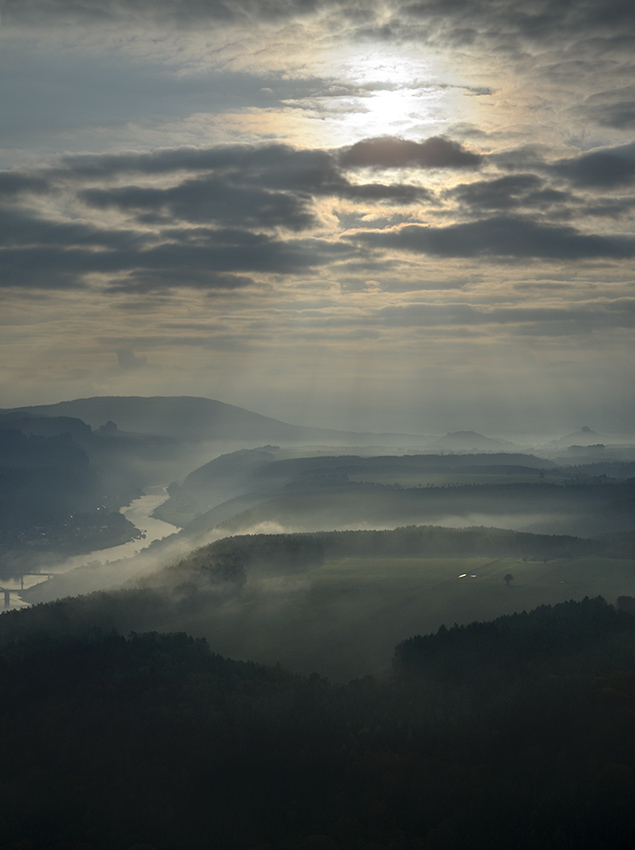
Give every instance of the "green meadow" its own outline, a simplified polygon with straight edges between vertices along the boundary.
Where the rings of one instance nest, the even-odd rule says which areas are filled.
[[[541,560],[505,557],[492,560],[486,556],[461,558],[347,557],[328,559],[322,564],[296,574],[252,573],[240,593],[221,607],[195,613],[184,625],[188,632],[206,637],[214,650],[222,654],[269,664],[278,662],[291,670],[307,674],[314,671],[340,681],[370,673],[380,675],[390,671],[393,647],[407,636],[435,631],[442,625],[464,624],[567,600],[601,595],[613,603],[620,595],[635,595],[635,565],[629,560],[593,557]]]

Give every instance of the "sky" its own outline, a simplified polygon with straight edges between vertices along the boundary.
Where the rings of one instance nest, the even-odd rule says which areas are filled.
[[[0,407],[9,407],[99,395],[203,395],[291,422],[326,427],[430,434],[469,429],[495,435],[577,430],[584,424],[603,434],[635,433],[633,324],[635,320],[635,4],[628,0],[352,0],[6,0],[0,6]]]

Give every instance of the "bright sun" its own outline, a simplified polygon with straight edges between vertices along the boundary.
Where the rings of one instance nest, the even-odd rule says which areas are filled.
[[[408,136],[438,123],[443,114],[442,103],[444,91],[436,81],[438,77],[429,61],[424,60],[420,57],[377,50],[340,57],[340,74],[350,87],[350,94],[346,99],[347,108],[339,113],[345,124],[347,133],[352,139],[381,135],[393,135]]]
[[[425,114],[427,104],[420,94],[409,89],[391,89],[376,90],[360,103],[360,113],[350,123],[366,129],[369,135],[381,135],[385,134],[400,135],[406,133],[409,127],[431,116]]]
[[[411,59],[395,55],[388,55],[383,52],[372,52],[372,53],[354,58],[351,62],[349,71],[350,77],[360,84],[371,84],[379,82],[386,84],[406,85],[413,82],[413,75],[417,75],[419,69],[415,69]]]

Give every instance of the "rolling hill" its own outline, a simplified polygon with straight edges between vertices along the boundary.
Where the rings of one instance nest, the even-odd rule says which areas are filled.
[[[372,442],[381,439],[404,439],[406,435],[383,435],[350,432],[293,425],[270,418],[239,407],[211,399],[196,397],[97,397],[67,401],[54,404],[20,408],[10,412],[21,412],[39,415],[77,417],[96,429],[111,420],[123,431],[170,437],[188,441],[224,440],[256,442],[315,443],[347,444]]]

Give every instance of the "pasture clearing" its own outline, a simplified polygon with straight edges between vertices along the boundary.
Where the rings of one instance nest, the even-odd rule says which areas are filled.
[[[228,601],[221,607],[189,617],[183,628],[193,634],[207,637],[214,650],[227,656],[281,665],[305,675],[314,671],[337,680],[389,672],[394,645],[417,633],[435,632],[441,625],[465,624],[568,600],[601,595],[613,604],[619,595],[635,595],[635,566],[632,561],[596,558],[558,559],[542,561],[507,558],[398,558],[344,557],[330,560],[303,573],[259,576],[249,580],[240,595]],[[508,573],[515,578],[507,585],[504,578]]]

